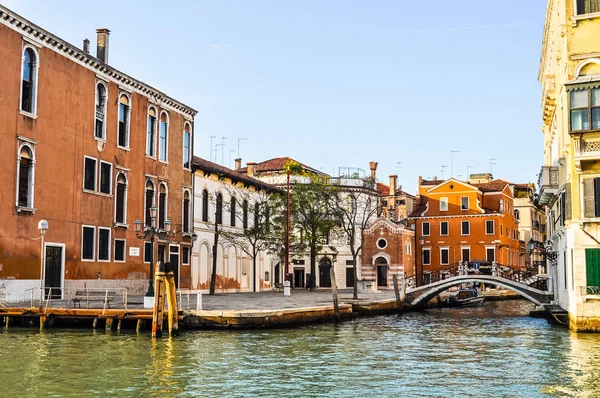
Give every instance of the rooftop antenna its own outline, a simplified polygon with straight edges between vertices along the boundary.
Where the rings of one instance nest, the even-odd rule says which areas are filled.
[[[210,139],[210,152],[209,154],[210,160],[212,163],[213,159],[212,153],[213,151],[213,138],[216,138],[216,136],[212,136],[211,134]]]
[[[445,170],[447,167],[446,165],[442,165],[441,168],[441,172],[442,178],[440,179],[444,180],[444,174]]]
[[[453,171],[453,154],[455,153],[459,153],[461,152],[456,150],[452,150],[450,151],[451,161],[451,166],[450,164],[451,172],[451,177],[453,177],[454,176]]]
[[[237,152],[233,149],[230,149],[229,152],[230,156],[229,154],[229,168],[232,169],[232,153]],[[239,154],[239,151],[238,152]]]
[[[224,147],[225,144],[215,144],[215,151],[214,149],[215,155],[215,163],[217,160],[217,156],[218,148],[216,147]]]
[[[224,165],[224,148],[225,146],[224,141],[230,137],[223,136],[222,138],[221,136],[222,141],[221,145],[222,159],[221,164]]]
[[[496,165],[497,164],[496,161],[498,159],[492,158],[489,159],[490,170],[490,174],[492,174],[493,176],[492,165]]]
[[[238,141],[237,150],[237,158],[240,158],[240,141],[245,140],[249,140],[246,138],[238,138],[237,141]]]
[[[474,166],[468,165],[467,168],[467,172],[466,177],[469,181],[470,179],[470,169],[473,168],[474,168]]]

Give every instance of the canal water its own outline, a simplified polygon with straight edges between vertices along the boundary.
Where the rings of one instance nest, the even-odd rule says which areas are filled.
[[[326,324],[293,329],[248,331],[203,331],[183,333],[180,338],[159,340],[153,343],[148,333],[65,330],[10,329],[0,332],[0,397],[78,396],[181,396],[185,397],[208,396],[242,397],[249,396],[292,397],[538,397],[548,396],[561,397],[600,396],[600,335],[571,333],[567,329],[551,326],[545,320],[526,317],[532,305],[519,301],[487,302],[480,308],[430,310],[426,312],[358,319],[338,325]]]

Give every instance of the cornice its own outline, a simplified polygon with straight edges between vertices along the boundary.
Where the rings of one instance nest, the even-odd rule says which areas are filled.
[[[0,4],[0,22],[11,29],[20,33],[27,39],[54,51],[91,70],[105,78],[138,93],[151,98],[160,104],[162,107],[169,108],[177,112],[194,117],[197,113],[196,110],[170,97],[164,93],[116,69],[69,43],[43,29],[5,7]]]

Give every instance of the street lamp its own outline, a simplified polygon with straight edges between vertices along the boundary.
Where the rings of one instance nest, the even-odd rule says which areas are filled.
[[[162,239],[166,239],[171,229],[171,221],[167,219],[164,223],[164,231],[156,227],[155,226],[155,221],[157,217],[158,209],[154,206],[152,206],[149,211],[150,215],[150,225],[145,227],[142,232],[142,223],[139,219],[134,222],[134,230],[138,239],[146,240],[149,235],[150,237],[150,258],[149,281],[149,285],[148,290],[145,295],[147,297],[154,297],[154,282],[153,284],[154,274],[153,270],[154,264],[154,245],[155,235]]]
[[[41,240],[40,263],[40,308],[42,305],[43,293],[44,287],[43,285],[44,283],[44,236],[49,228],[48,221],[46,220],[40,220],[38,223],[38,229],[41,235]]]

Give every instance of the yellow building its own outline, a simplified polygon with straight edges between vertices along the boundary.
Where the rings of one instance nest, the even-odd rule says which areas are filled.
[[[547,206],[546,210],[548,271],[552,278],[552,286],[557,304],[569,312],[570,328],[577,331],[600,331],[600,0],[549,0],[543,38],[539,80],[542,85],[543,130],[544,138],[544,165],[540,174],[540,203]]]

